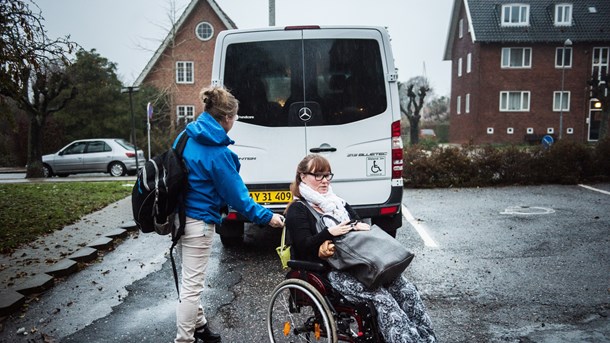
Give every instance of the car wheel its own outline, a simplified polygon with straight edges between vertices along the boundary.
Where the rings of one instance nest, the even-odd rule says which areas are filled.
[[[125,175],[126,171],[126,169],[123,163],[119,162],[114,162],[110,164],[109,168],[109,172],[111,175],[112,176],[116,177]]]
[[[43,176],[48,178],[53,176],[53,174],[52,170],[50,166],[46,164],[43,164]]]

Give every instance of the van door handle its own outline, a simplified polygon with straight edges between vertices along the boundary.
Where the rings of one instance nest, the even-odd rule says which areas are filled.
[[[337,149],[333,147],[320,147],[318,148],[312,148],[311,147],[310,152],[314,153],[327,152],[335,152]]]

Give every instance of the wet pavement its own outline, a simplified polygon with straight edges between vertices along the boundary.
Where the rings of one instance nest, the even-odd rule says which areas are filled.
[[[597,184],[592,189],[581,186],[540,186],[473,189],[405,189],[404,206],[412,216],[412,221],[405,220],[397,238],[416,253],[416,258],[404,275],[418,285],[442,342],[490,342],[543,343],[610,342],[610,286],[607,279],[610,274],[610,211],[610,184]],[[58,342],[170,342],[175,334],[176,293],[167,254],[169,237],[132,233],[97,260],[88,264],[76,275],[59,280],[52,289],[28,302],[26,311],[2,322],[1,342]],[[246,245],[237,249],[224,249],[216,235],[203,301],[213,327],[223,334],[223,342],[266,342],[265,314],[271,290],[284,278],[274,248],[279,240],[279,232],[256,228],[247,232]],[[89,218],[79,226],[98,224],[103,226],[86,233],[92,238],[131,217],[129,204],[120,202],[103,211],[112,221],[97,217]],[[57,245],[82,233],[80,229],[49,243]],[[435,246],[429,246],[418,229],[427,234]]]

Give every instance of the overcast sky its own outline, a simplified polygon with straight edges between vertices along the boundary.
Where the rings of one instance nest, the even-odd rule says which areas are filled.
[[[399,70],[399,80],[405,82],[412,77],[425,74],[429,79],[437,95],[450,95],[450,73],[451,63],[443,58],[453,0],[276,0],[276,26],[301,24],[338,25],[371,25],[387,27],[391,37],[396,66]],[[170,0],[33,0],[41,9],[48,35],[53,38],[70,34],[72,39],[87,50],[96,49],[100,55],[117,64],[119,78],[127,85],[132,85],[166,35],[169,26]],[[268,0],[215,0],[239,28],[251,28],[268,26]],[[180,15],[191,0],[174,0]]]

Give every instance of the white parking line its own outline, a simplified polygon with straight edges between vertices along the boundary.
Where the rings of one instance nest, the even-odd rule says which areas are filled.
[[[425,246],[433,248],[438,248],[438,244],[431,238],[426,229],[424,225],[417,221],[406,207],[406,206],[402,205],[402,211],[403,215],[408,222],[413,226],[420,236],[424,242]]]
[[[599,189],[589,186],[581,184],[579,184],[579,186],[587,189],[602,193],[608,195],[610,195],[610,192]]]

